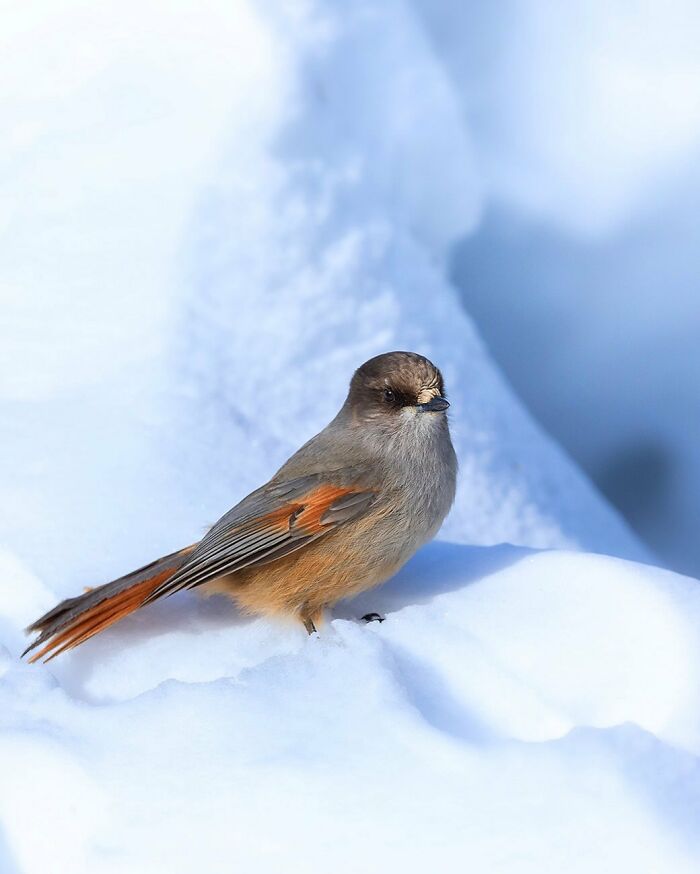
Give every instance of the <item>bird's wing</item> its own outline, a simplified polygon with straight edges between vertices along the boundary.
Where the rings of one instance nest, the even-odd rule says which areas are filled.
[[[179,570],[149,595],[148,602],[186,588],[192,588],[215,578],[250,566],[268,563],[303,547],[343,524],[364,514],[376,499],[378,491],[367,487],[364,468],[349,467],[336,471],[312,474],[283,482],[273,481],[249,495],[214,525]]]

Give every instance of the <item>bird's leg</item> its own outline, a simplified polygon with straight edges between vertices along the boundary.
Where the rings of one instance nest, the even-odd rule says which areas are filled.
[[[362,616],[361,620],[367,623],[372,622],[384,622],[386,617],[378,613],[374,612],[370,612]]]
[[[305,604],[301,611],[301,619],[308,634],[310,635],[317,631],[317,628],[322,624],[324,612],[323,608],[314,608]]]

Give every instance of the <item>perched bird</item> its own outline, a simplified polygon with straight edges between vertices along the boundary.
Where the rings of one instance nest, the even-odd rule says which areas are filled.
[[[396,351],[371,358],[354,373],[345,403],[332,421],[293,455],[268,482],[249,495],[221,518],[198,543],[161,558],[125,576],[64,601],[33,623],[27,631],[39,633],[24,654],[39,647],[30,660],[53,657],[79,644],[150,602],[183,589],[197,587],[205,593],[226,593],[247,613],[298,617],[311,635],[326,609],[342,599],[378,585],[395,573],[419,547],[436,534],[454,499],[457,465],[445,411],[448,407],[441,373],[426,357],[413,353]]]

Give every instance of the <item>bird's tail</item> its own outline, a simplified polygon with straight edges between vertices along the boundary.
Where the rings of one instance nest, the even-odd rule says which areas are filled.
[[[82,595],[64,600],[28,627],[28,633],[37,632],[38,636],[24,652],[23,657],[41,644],[45,645],[31,656],[30,663],[45,657],[46,662],[63,651],[73,648],[141,607],[155,589],[176,572],[195,548],[196,544],[161,558],[116,580],[87,591]]]

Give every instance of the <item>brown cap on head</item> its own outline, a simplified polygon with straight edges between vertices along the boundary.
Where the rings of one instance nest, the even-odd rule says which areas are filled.
[[[449,406],[444,395],[444,382],[439,369],[424,356],[412,352],[396,351],[379,355],[365,362],[355,373],[351,381],[347,402],[353,411],[371,415],[398,411],[405,407],[416,407],[427,412],[441,412]]]

